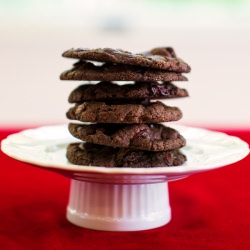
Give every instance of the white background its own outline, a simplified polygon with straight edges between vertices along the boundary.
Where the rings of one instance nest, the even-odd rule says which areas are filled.
[[[55,1],[51,3],[47,1],[30,3],[23,6],[11,5],[2,5],[0,11],[1,16],[0,31],[0,127],[48,125],[67,122],[64,114],[70,106],[67,101],[68,94],[82,82],[59,81],[59,76],[62,71],[70,68],[74,60],[62,58],[60,53],[72,47],[85,47],[89,48],[104,47],[122,48],[134,52],[141,52],[157,46],[173,46],[178,56],[191,65],[192,73],[185,75],[189,78],[189,82],[175,82],[180,87],[187,88],[191,97],[167,101],[168,104],[178,106],[182,109],[184,116],[178,123],[196,126],[215,127],[228,127],[247,128],[250,124],[250,79],[250,6],[248,1],[241,1],[230,5],[220,4],[153,4],[148,1],[86,1]]]

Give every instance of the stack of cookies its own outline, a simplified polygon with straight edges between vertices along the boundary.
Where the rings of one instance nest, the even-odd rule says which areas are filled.
[[[79,121],[68,125],[71,134],[83,142],[69,144],[67,151],[67,158],[71,163],[79,165],[113,167],[142,167],[147,168],[154,167],[177,166],[183,164],[187,158],[178,150],[185,145],[185,140],[179,132],[172,128],[160,123],[180,120],[183,114],[179,108],[168,106],[158,100],[188,96],[188,92],[174,85],[171,81],[184,81],[188,79],[181,74],[190,72],[190,66],[175,55],[173,48],[167,47],[165,48],[156,48],[144,53],[136,54],[126,51],[108,48],[100,49],[71,49],[64,52],[62,56],[78,59],[71,70],[63,72],[60,77],[61,80],[83,80],[88,82],[82,84],[70,93],[69,102],[75,104],[67,111],[67,119]]]

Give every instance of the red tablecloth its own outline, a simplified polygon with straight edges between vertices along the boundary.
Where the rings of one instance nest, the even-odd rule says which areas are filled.
[[[110,232],[96,231],[77,227],[68,222],[65,217],[70,181],[66,178],[55,173],[19,162],[6,156],[0,151],[0,249],[6,250],[15,249],[50,249],[155,249],[249,249],[250,243],[250,157],[247,157],[239,162],[220,169],[194,175],[185,179],[169,183],[170,195],[170,201],[172,209],[172,219],[170,223],[160,228],[145,231],[131,232]],[[224,130],[229,134],[238,136],[250,144],[250,131],[230,130]],[[17,130],[2,130],[0,132],[0,140]]]

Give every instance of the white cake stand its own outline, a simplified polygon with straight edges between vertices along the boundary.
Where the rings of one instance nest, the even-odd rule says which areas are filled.
[[[68,162],[65,156],[67,144],[76,140],[69,133],[66,125],[40,127],[36,129],[29,129],[9,136],[1,143],[2,151],[11,157],[21,161],[42,167],[56,172],[71,178],[71,185],[69,198],[69,202],[67,208],[67,219],[74,224],[82,227],[99,230],[112,231],[133,231],[150,229],[162,226],[170,221],[171,217],[171,210],[169,202],[168,182],[186,177],[192,174],[204,171],[215,169],[238,161],[246,156],[249,152],[248,144],[236,137],[230,136],[223,133],[210,131],[204,129],[181,126],[172,126],[180,132],[187,140],[187,144],[182,150],[187,157],[187,161],[183,166],[175,167],[143,168],[113,168],[82,166],[73,165]]]

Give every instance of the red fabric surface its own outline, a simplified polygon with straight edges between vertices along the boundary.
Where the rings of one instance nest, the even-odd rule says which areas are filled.
[[[0,234],[0,249],[92,249],[217,249],[250,249],[250,194],[249,190],[250,162],[249,156],[237,163],[215,170],[194,175],[182,180],[169,183],[170,195],[170,201],[172,209],[172,221],[163,227],[150,230],[134,232],[108,232],[91,230],[77,227],[68,222],[65,217],[68,198],[70,181],[66,178],[55,173],[19,162],[6,156],[0,152]],[[231,130],[223,131],[241,138],[250,144],[250,131],[241,131]],[[0,140],[17,130],[0,130]]]

